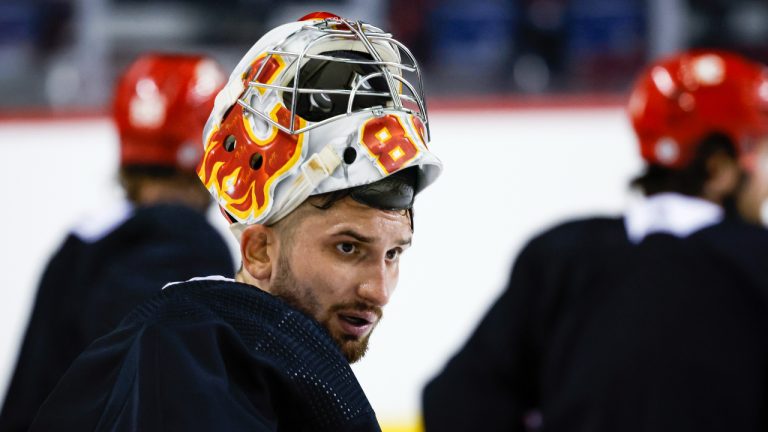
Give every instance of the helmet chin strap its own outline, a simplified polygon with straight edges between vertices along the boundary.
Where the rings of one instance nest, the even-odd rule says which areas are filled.
[[[287,188],[285,192],[276,197],[273,206],[276,210],[271,216],[260,223],[264,225],[273,225],[289,214],[305,201],[317,187],[321,183],[333,173],[340,164],[342,160],[334,149],[332,144],[328,144],[319,152],[314,154],[305,161],[300,167],[301,172]],[[237,222],[230,225],[230,230],[240,242],[243,230],[249,225]]]

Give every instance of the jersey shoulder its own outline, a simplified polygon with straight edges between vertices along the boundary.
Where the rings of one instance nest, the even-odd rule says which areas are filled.
[[[101,211],[88,214],[82,217],[78,224],[72,229],[72,235],[81,241],[87,243],[95,243],[107,236],[131,218],[134,208],[128,201],[122,200],[105,207]]]
[[[189,352],[199,353],[214,350],[225,356],[236,353],[235,359],[227,357],[227,361],[237,362],[258,373],[269,383],[281,383],[278,389],[269,384],[269,392],[275,399],[275,406],[285,407],[286,412],[279,408],[276,415],[289,424],[294,421],[315,425],[317,431],[344,430],[350,422],[375,423],[375,415],[346,359],[325,330],[319,323],[281,300],[255,287],[237,282],[210,279],[185,282],[167,287],[155,302],[144,305],[145,311],[138,310],[125,325],[137,325],[153,331],[147,334],[154,338],[156,333],[166,339],[179,339]],[[216,339],[216,346],[207,347],[198,343],[198,339]],[[326,389],[334,389],[330,395]]]
[[[727,219],[722,222],[707,228],[693,235],[692,238],[717,255],[727,255],[737,262],[746,263],[752,263],[756,266],[766,268],[765,263],[768,259],[768,229],[759,225],[747,223],[740,220]]]
[[[558,224],[544,231],[532,238],[525,248],[543,251],[558,251],[562,253],[581,250],[588,248],[609,247],[629,244],[628,243],[623,217],[598,216],[585,218],[573,219]]]

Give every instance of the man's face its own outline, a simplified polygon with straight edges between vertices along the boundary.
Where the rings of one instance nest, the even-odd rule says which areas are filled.
[[[412,235],[409,216],[403,211],[384,211],[365,206],[349,198],[344,198],[325,210],[317,209],[307,202],[298,210],[301,214],[288,229],[282,230],[281,247],[275,275],[271,282],[270,292],[313,317],[325,327],[350,363],[359,360],[365,353],[371,332],[381,318],[383,306],[387,304],[396,286],[399,274],[399,257],[410,244]]]
[[[746,159],[746,179],[739,192],[738,200],[740,213],[745,219],[755,223],[765,223],[764,217],[761,213],[768,198],[768,135],[759,140],[756,146]]]

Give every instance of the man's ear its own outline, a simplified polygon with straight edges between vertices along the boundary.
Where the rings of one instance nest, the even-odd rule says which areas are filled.
[[[277,251],[274,231],[269,227],[259,224],[255,224],[247,227],[243,230],[240,243],[241,247],[241,253],[244,271],[257,281],[264,282],[268,281],[277,262]]]
[[[707,160],[706,167],[709,176],[708,180],[704,183],[703,197],[713,202],[722,203],[725,197],[736,191],[740,181],[742,172],[736,159],[724,152],[716,152]]]

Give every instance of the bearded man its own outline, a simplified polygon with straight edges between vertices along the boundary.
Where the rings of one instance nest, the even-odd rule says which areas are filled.
[[[114,331],[92,344],[77,360],[39,411],[32,430],[338,431],[380,431],[376,417],[349,365],[364,355],[369,338],[396,286],[401,253],[412,243],[414,196],[438,177],[442,164],[426,147],[429,131],[417,64],[405,47],[374,26],[319,12],[269,31],[244,57],[219,95],[204,131],[205,153],[197,171],[240,241],[242,265],[234,280],[218,277],[205,277],[168,285],[160,295],[140,305]]]

